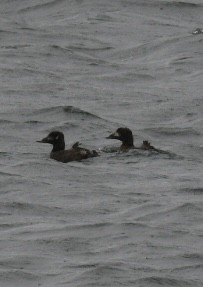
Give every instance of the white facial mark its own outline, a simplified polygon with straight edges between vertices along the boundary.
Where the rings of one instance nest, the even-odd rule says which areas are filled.
[[[48,137],[47,139],[49,142],[53,141],[53,138],[52,137]]]
[[[120,134],[116,131],[113,135],[113,136],[118,137],[120,137]]]

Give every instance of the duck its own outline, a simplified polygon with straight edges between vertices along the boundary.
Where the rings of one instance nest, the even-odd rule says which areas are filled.
[[[65,142],[64,135],[62,132],[58,131],[52,131],[46,137],[41,140],[40,140],[36,142],[43,143],[47,143],[52,145],[53,146],[52,150],[50,154],[50,158],[60,162],[65,163],[73,161],[80,161],[84,159],[90,158],[98,156],[98,155],[97,151],[84,148],[80,147],[80,143],[78,142],[74,143],[72,147],[69,149],[65,150]]]
[[[122,143],[119,149],[121,151],[127,151],[131,149],[135,149],[148,150],[159,152],[160,151],[153,146],[152,146],[150,142],[146,140],[145,139],[140,147],[138,147],[134,146],[134,141],[132,132],[129,128],[125,127],[120,127],[113,133],[108,136],[107,139],[116,139],[121,141]]]

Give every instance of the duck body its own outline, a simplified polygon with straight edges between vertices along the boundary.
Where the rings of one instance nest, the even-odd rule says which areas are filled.
[[[129,150],[132,149],[151,150],[156,151],[158,152],[159,150],[152,146],[147,140],[143,141],[142,145],[138,147],[134,146],[134,141],[132,131],[128,128],[124,127],[126,128],[120,127],[122,128],[119,128],[113,133],[106,138],[109,139],[116,139],[121,141],[122,143],[119,149],[119,150],[124,152]]]
[[[48,143],[53,145],[53,148],[50,154],[50,158],[55,160],[61,162],[65,163],[73,161],[78,161],[92,157],[94,157],[98,156],[98,153],[94,150],[87,150],[89,149],[79,147],[79,143],[78,142],[73,145],[70,149],[66,150],[65,149],[65,144],[64,135],[62,132],[56,131],[52,131],[54,132],[49,133],[49,135],[38,142],[43,143]]]

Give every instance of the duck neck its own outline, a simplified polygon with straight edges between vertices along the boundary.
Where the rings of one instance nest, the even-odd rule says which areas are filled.
[[[59,142],[58,142],[53,145],[53,147],[52,152],[56,152],[65,150],[65,142],[63,141]]]
[[[134,147],[133,138],[131,139],[127,139],[123,141],[122,140],[122,144],[121,147],[126,148],[130,148]]]

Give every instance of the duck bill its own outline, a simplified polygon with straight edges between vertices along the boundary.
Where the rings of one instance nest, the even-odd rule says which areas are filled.
[[[48,137],[46,137],[41,140],[36,142],[43,143],[50,143],[50,140],[52,140]]]
[[[119,134],[116,132],[113,133],[107,137],[105,138],[110,139],[118,139],[119,138]]]

